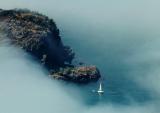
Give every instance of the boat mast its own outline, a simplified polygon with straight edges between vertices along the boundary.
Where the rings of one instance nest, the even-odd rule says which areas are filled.
[[[100,82],[99,90],[102,91],[102,84]]]

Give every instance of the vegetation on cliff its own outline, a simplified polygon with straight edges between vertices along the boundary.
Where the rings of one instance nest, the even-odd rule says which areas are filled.
[[[94,66],[82,66],[80,67],[70,67],[64,68],[59,71],[52,73],[51,73],[50,77],[57,78],[55,79],[60,79],[64,80],[71,81],[78,83],[87,83],[92,81],[96,81],[99,77],[100,79],[100,73],[98,69]]]
[[[40,14],[36,12],[32,12],[28,10],[22,10],[18,9],[10,10],[2,10],[1,8],[0,13],[0,29],[4,31],[7,35],[11,41],[11,43],[23,49],[34,56],[44,65],[50,70],[56,70],[56,72],[52,73],[53,79],[54,78],[73,81],[78,82],[89,82],[93,80],[97,80],[100,76],[99,72],[97,68],[92,66],[84,67],[78,67],[74,66],[71,64],[75,54],[72,49],[68,46],[64,45],[59,34],[59,30],[56,25],[53,19],[49,19],[47,16]],[[64,68],[61,71],[60,68]]]

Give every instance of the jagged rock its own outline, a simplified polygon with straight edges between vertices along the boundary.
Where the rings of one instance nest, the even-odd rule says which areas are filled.
[[[59,79],[67,80],[71,81],[84,83],[96,80],[98,80],[100,76],[99,72],[97,68],[93,66],[83,67],[76,67],[71,64],[75,54],[72,49],[68,46],[64,45],[59,34],[59,30],[56,25],[54,21],[46,16],[38,13],[36,12],[32,12],[28,10],[22,10],[18,9],[10,10],[4,10],[0,9],[0,30],[7,34],[8,38],[11,40],[11,44],[13,44],[23,49],[32,55],[37,58],[37,60],[47,67],[50,70],[59,70],[59,72],[53,73],[52,72],[52,77]],[[62,70],[58,69],[62,68]]]
[[[57,79],[71,81],[78,83],[87,83],[93,81],[97,81],[100,77],[100,73],[98,69],[94,66],[83,66],[79,67],[68,67],[58,71],[59,72],[54,72],[49,76],[54,78]]]
[[[64,46],[59,35],[59,30],[56,26],[55,22],[51,19],[48,18],[48,17],[38,13],[29,11],[27,10],[4,10],[0,12],[0,20],[5,23],[5,27],[4,25],[3,28],[6,32],[8,36],[12,41],[12,44],[19,46],[28,52],[32,54],[38,58],[39,59],[43,59],[43,55],[46,54],[47,56],[45,60],[45,64],[50,68],[52,68],[55,66],[63,66],[65,62],[67,62],[71,63],[71,62],[74,57],[74,53],[70,47],[68,46]]]

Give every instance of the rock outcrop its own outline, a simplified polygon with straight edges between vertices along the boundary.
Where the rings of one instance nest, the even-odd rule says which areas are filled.
[[[10,10],[4,10],[0,9],[0,29],[4,31],[7,35],[11,41],[11,44],[15,44],[14,45],[23,49],[37,58],[37,60],[47,67],[50,70],[56,70],[52,75],[53,78],[60,79],[64,80],[84,83],[92,81],[98,80],[100,76],[100,74],[98,70],[95,66],[87,66],[78,67],[74,66],[71,64],[73,59],[74,59],[75,54],[72,49],[68,46],[65,46],[62,41],[59,32],[59,30],[56,25],[54,21],[46,16],[38,13],[36,12],[32,12],[28,10],[22,10],[18,9]]]
[[[32,54],[42,61],[45,64],[51,68],[55,66],[63,66],[65,62],[71,63],[71,62],[74,57],[74,53],[70,47],[66,46],[64,46],[59,35],[59,30],[56,26],[55,22],[51,19],[48,18],[48,17],[35,12],[31,12],[27,10],[5,10],[0,12],[0,20],[4,22],[3,28],[6,32],[12,43],[22,48],[28,52]]]
[[[96,81],[99,77],[100,79],[100,73],[98,69],[94,66],[84,66],[82,67],[78,67],[72,68],[74,67],[69,67],[65,68],[60,71],[52,73],[51,73],[50,77],[57,79],[71,81],[78,83],[89,83],[87,82]]]

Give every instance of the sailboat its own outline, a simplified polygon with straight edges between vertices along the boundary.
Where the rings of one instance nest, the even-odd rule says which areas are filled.
[[[103,94],[104,92],[102,88],[102,84],[101,82],[99,88],[97,92],[99,94]]]

